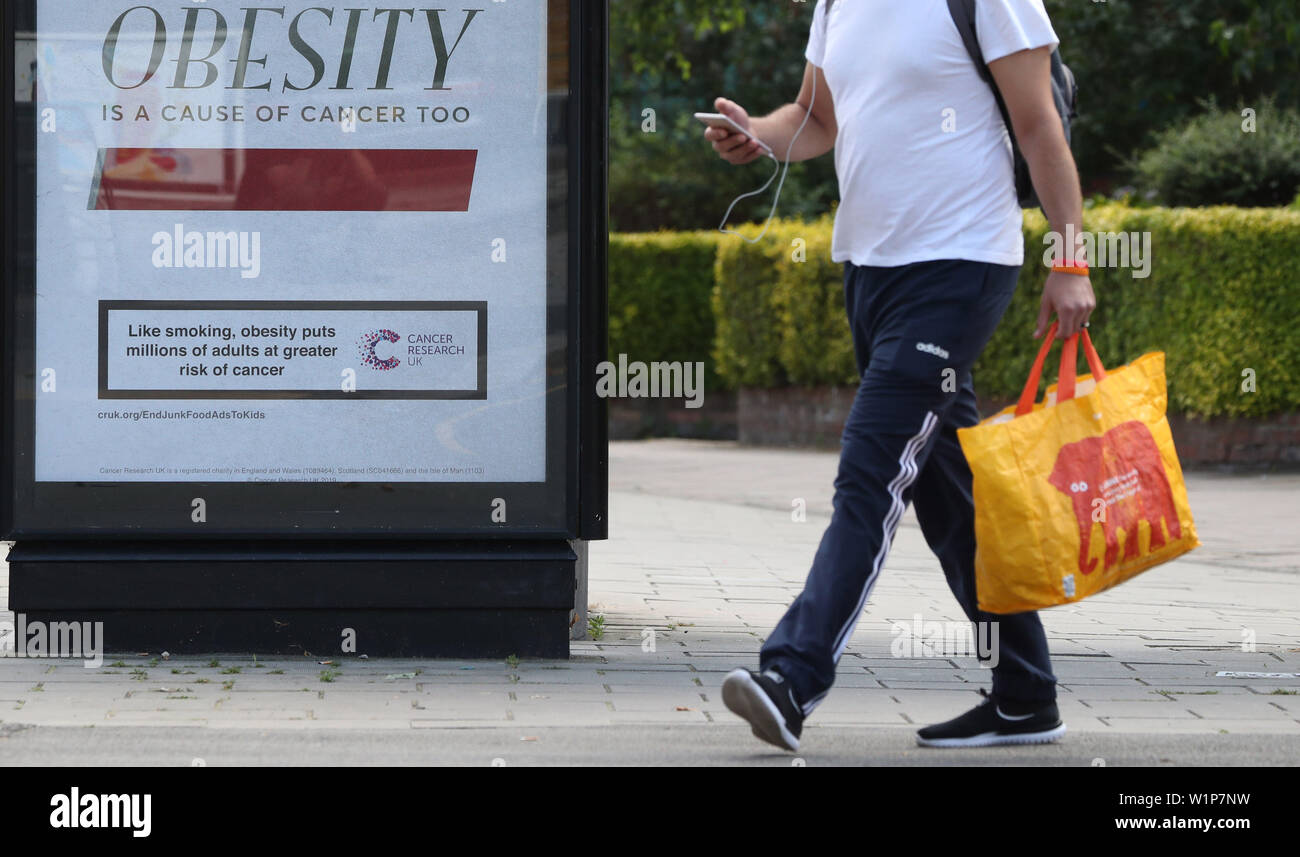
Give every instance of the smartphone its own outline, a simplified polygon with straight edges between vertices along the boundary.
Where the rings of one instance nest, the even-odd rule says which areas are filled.
[[[710,127],[720,128],[744,135],[758,144],[767,154],[772,154],[772,149],[745,129],[740,126],[727,115],[715,113],[704,113],[696,112],[693,117]]]

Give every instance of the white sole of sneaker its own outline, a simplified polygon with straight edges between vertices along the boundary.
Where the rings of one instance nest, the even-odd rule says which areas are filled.
[[[917,744],[922,747],[941,748],[954,748],[1045,744],[1055,742],[1065,734],[1066,726],[1062,724],[1052,729],[1040,732],[1020,734],[1010,734],[986,733],[966,738],[926,739],[917,736]]]
[[[722,700],[727,708],[750,724],[753,734],[760,739],[788,751],[797,751],[800,742],[785,726],[784,718],[775,704],[752,678],[747,670],[737,668],[726,676],[722,685]]]

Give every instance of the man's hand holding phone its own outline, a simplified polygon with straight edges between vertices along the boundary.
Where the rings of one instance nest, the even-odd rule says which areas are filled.
[[[711,126],[705,130],[704,135],[721,158],[734,165],[747,164],[770,154],[770,150],[750,133],[751,126],[749,114],[739,105],[728,99],[720,97],[715,100],[715,110],[728,118],[740,128],[744,129],[744,133],[728,126]]]

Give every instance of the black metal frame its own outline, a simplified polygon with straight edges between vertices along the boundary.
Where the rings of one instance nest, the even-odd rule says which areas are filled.
[[[573,41],[578,56],[570,76],[571,97],[576,104],[578,128],[582,129],[570,173],[579,177],[576,236],[579,256],[575,266],[580,290],[575,303],[580,312],[573,329],[579,331],[579,361],[573,393],[579,400],[577,409],[579,513],[578,532],[582,540],[602,540],[608,538],[608,403],[594,392],[597,368],[608,357],[608,245],[609,13],[608,0],[589,2],[574,0],[575,23]]]
[[[603,539],[607,536],[607,435],[605,402],[595,394],[596,367],[606,356],[608,3],[585,0],[550,0],[553,7],[569,6],[569,88],[561,103],[549,105],[548,150],[559,133],[568,139],[563,167],[568,191],[562,212],[548,202],[553,217],[563,214],[563,230],[548,225],[549,259],[564,258],[567,277],[548,264],[547,482],[537,483],[35,483],[35,398],[38,381],[35,359],[35,156],[37,116],[15,104],[13,74],[16,31],[36,24],[36,0],[19,0],[2,5],[4,67],[0,70],[5,128],[0,158],[4,171],[4,278],[0,325],[4,335],[0,384],[0,537],[28,539],[257,538],[325,540],[379,538]],[[494,498],[507,498],[510,522],[496,525],[489,518]],[[207,503],[208,523],[190,521],[191,500],[201,495]]]

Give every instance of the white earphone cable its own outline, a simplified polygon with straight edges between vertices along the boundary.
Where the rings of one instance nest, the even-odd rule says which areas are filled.
[[[733,235],[750,244],[756,244],[765,236],[775,215],[790,166],[793,148],[807,125],[815,106],[817,89],[817,67],[813,66],[813,85],[809,108],[802,122],[792,138],[785,157],[784,168],[774,154],[769,151],[768,155],[777,165],[776,170],[763,186],[757,190],[739,196],[731,204],[724,215],[719,230],[722,234]],[[760,195],[767,191],[779,173],[781,174],[771,209],[763,228],[759,235],[753,239],[746,238],[740,233],[727,228],[727,223],[734,209],[739,202],[747,198]]]

